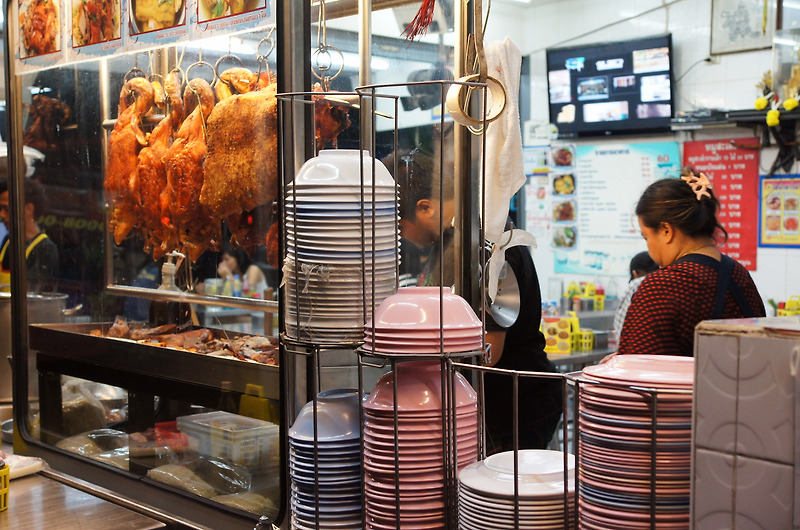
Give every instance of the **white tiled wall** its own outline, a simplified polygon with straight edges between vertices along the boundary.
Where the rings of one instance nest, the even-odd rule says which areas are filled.
[[[758,94],[756,87],[765,71],[771,69],[772,53],[769,49],[717,55],[710,64],[701,60],[710,55],[711,0],[636,0],[607,0],[599,3],[582,0],[562,0],[549,3],[539,0],[523,11],[509,5],[496,2],[492,5],[486,36],[487,42],[510,36],[531,59],[531,118],[536,121],[548,121],[545,49],[551,47],[619,40],[666,33],[672,33],[675,59],[676,105],[678,111],[706,108],[729,110],[749,109]],[[772,249],[759,249],[757,259],[758,269],[752,275],[764,299],[784,300],[791,294],[800,294],[800,250]],[[753,136],[752,129],[725,128],[646,138],[647,141],[680,141]],[[553,255],[543,244],[534,254],[541,286],[547,286],[549,278],[553,277]],[[775,149],[764,149],[762,153],[761,165],[762,173],[769,168],[776,155]],[[616,278],[620,292],[628,278]],[[593,280],[597,278],[569,278],[583,280]]]

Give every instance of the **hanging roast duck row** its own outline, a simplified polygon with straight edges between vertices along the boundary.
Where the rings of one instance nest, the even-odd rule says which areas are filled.
[[[174,250],[182,251],[194,262],[206,250],[220,250],[223,220],[228,223],[233,244],[251,252],[256,246],[265,245],[272,218],[272,203],[278,192],[277,107],[277,86],[275,78],[267,73],[256,74],[238,66],[223,72],[213,87],[201,78],[192,78],[183,88],[181,71],[170,71],[162,86],[143,77],[130,78],[121,89],[118,118],[109,139],[108,160],[104,186],[111,211],[109,228],[118,244],[135,232],[143,239],[145,248],[156,259]],[[315,102],[317,148],[322,148],[350,124],[347,109],[333,106],[321,96]],[[162,109],[164,116],[148,134],[142,127],[145,116],[153,113],[154,107]]]

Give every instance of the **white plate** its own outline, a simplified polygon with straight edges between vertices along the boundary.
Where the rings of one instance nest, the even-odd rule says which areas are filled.
[[[563,477],[563,453],[558,451],[538,450],[520,450],[519,455],[519,474],[517,478],[519,495],[525,497],[552,497],[562,495],[564,490]],[[472,464],[459,473],[459,482],[475,490],[497,496],[514,497],[514,483],[513,452],[503,452],[489,457],[483,461]],[[568,455],[568,468],[572,477],[574,476],[574,455]],[[574,477],[569,483],[569,490],[574,491]]]

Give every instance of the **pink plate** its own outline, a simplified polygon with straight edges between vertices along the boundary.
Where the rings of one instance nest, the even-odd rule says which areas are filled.
[[[582,476],[581,480],[587,484],[601,490],[623,493],[628,493],[644,495],[649,495],[651,490],[649,486],[644,487],[640,486],[633,486],[611,482],[601,482],[589,477]],[[679,496],[688,496],[690,493],[690,489],[688,486],[683,488],[674,488],[660,487],[656,485],[656,495],[660,497]]]
[[[635,384],[644,386],[651,385],[668,388],[692,388],[694,380],[694,361],[693,357],[660,355],[618,355],[613,357],[606,363],[588,366],[583,370],[583,374],[590,378],[625,384]]]

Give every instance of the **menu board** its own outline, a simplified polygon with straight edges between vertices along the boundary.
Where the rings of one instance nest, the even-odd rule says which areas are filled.
[[[800,247],[800,226],[798,205],[800,205],[800,175],[784,175],[777,178],[771,178],[761,177],[759,200],[761,205],[759,223],[760,245],[767,247]]]
[[[213,36],[226,36],[248,30],[275,24],[274,0],[245,0],[238,2],[219,0],[12,0],[12,19],[19,20],[19,24],[9,24],[9,30],[18,46],[14,51],[17,72],[24,73],[117,53],[138,51]]]
[[[710,141],[693,141],[684,143],[684,165],[690,165],[697,171],[706,174],[711,182],[714,193],[720,203],[719,221],[728,233],[728,241],[720,247],[723,252],[741,263],[749,270],[756,270],[758,242],[756,238],[758,223],[758,169],[759,158],[757,150],[740,147],[744,145],[757,145],[760,141],[756,138],[739,138]]]
[[[555,273],[627,275],[630,259],[644,247],[634,210],[639,197],[646,186],[657,179],[678,176],[680,168],[678,144],[673,142],[579,145],[574,148],[574,159],[571,165],[552,175],[554,196],[562,198],[553,202],[554,228],[552,245],[555,251]],[[572,178],[557,180],[567,174]]]

